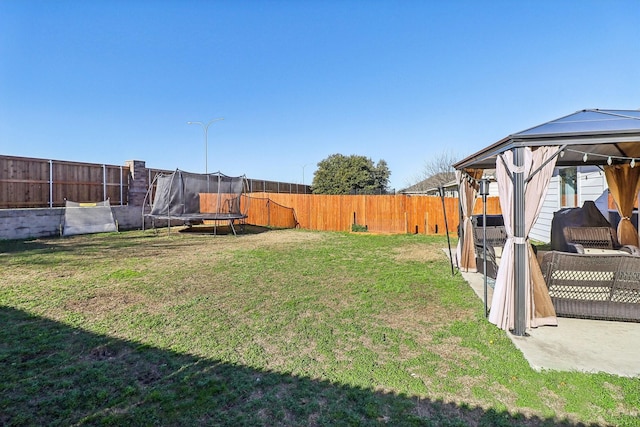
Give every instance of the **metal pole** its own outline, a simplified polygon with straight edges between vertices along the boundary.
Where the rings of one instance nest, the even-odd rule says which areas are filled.
[[[49,207],[52,208],[53,206],[53,160],[49,160],[49,164],[50,168],[49,173]]]
[[[447,237],[448,246],[451,269],[452,275],[455,275],[454,270],[453,259],[451,250],[451,246],[449,233],[448,226],[444,196],[444,189],[442,186],[438,188],[440,193],[442,203],[444,219],[445,223],[445,229]]]
[[[484,284],[484,301],[485,317],[488,317],[488,302],[487,269],[486,228],[486,205],[488,190],[488,182],[485,178],[480,181],[480,192],[482,196],[483,204],[483,262]]]
[[[305,170],[306,166],[311,165],[309,164],[304,164],[302,167],[302,184],[304,187],[305,183]]]
[[[104,164],[102,165],[103,173],[103,200],[107,200],[107,191],[106,172],[106,165]]]
[[[120,204],[121,206],[124,204],[123,201],[123,168],[124,167],[120,166]]]
[[[515,280],[514,287],[515,304],[514,311],[514,327],[513,334],[517,336],[526,336],[526,301],[525,297],[526,263],[525,220],[524,179],[524,171],[517,171],[513,173],[514,209],[513,223],[514,231],[514,276]],[[524,165],[524,147],[519,147],[514,149],[514,166],[519,167]]]
[[[214,122],[224,120],[224,118],[217,118],[210,120],[206,125],[202,122],[198,121],[189,121],[186,123],[190,125],[193,124],[198,124],[202,126],[204,132],[205,148],[205,174],[208,174],[208,129],[210,125]]]

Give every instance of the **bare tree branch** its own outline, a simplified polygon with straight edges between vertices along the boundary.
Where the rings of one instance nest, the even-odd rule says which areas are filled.
[[[455,171],[452,165],[458,161],[458,156],[450,151],[443,151],[442,153],[425,160],[422,170],[413,178],[413,182],[410,186],[413,191],[424,191],[435,188],[452,181],[455,179]]]

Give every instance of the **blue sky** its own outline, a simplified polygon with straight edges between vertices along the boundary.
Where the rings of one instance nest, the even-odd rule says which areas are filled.
[[[70,1],[0,0],[0,154],[120,165],[130,159],[146,160],[148,167],[205,172],[203,128],[185,123],[225,117],[208,129],[208,170],[260,179],[310,183],[317,163],[333,153],[360,155],[389,162],[392,188],[400,189],[412,183],[428,160],[448,152],[463,158],[512,133],[585,108],[640,109],[640,1],[376,1],[192,1],[146,0]]]

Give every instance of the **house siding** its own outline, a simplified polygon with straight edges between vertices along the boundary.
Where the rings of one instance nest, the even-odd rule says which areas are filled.
[[[539,217],[533,226],[529,234],[529,237],[534,240],[545,243],[550,243],[551,226],[551,222],[553,218],[553,214],[560,208],[559,191],[559,176],[553,176],[550,182],[547,194],[544,200]]]
[[[596,201],[608,187],[603,172],[599,170],[591,171],[579,172],[578,178],[578,188],[579,206],[582,206],[585,201]]]

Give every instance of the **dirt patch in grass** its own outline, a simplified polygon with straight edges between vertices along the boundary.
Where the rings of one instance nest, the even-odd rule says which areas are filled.
[[[108,314],[125,309],[130,306],[139,303],[145,299],[140,295],[123,289],[116,288],[114,289],[101,289],[92,294],[81,298],[69,300],[65,305],[65,309],[97,317],[101,317]]]
[[[431,245],[415,243],[416,244],[406,245],[399,248],[393,248],[392,255],[393,259],[403,262],[409,261],[418,262],[425,262],[441,261],[446,259],[446,256],[442,250],[435,245]]]
[[[115,239],[111,236],[95,235],[75,236],[59,239],[39,239],[38,251],[22,252],[25,257],[41,257],[41,251],[56,252],[58,256],[63,257],[70,255],[77,256],[81,254],[84,263],[104,259],[130,259],[134,257],[139,260],[160,257],[189,259],[200,254],[217,257],[224,257],[228,251],[250,249],[308,242],[318,242],[328,238],[329,234],[306,232],[294,229],[280,230],[271,230],[257,234],[219,235],[213,235],[206,233],[181,233],[172,228],[172,232],[162,229],[156,231],[148,230],[144,232],[128,232],[126,239]]]
[[[264,247],[303,243],[308,242],[318,242],[327,239],[329,235],[325,233],[318,233],[308,232],[292,229],[286,229],[284,230],[271,230],[259,233],[249,233],[245,234],[239,233],[238,236],[228,235],[217,235],[203,234],[195,235],[184,234],[184,237],[192,237],[195,244],[200,247],[204,243],[205,246],[218,251],[229,249],[248,249]]]
[[[475,350],[461,345],[461,338],[457,337],[449,337],[436,344],[432,344],[430,348],[433,352],[441,356],[447,363],[441,367],[440,371],[443,375],[448,373],[449,368],[463,365],[472,366],[477,365],[478,359],[485,359],[485,357],[480,354]],[[452,365],[451,361],[455,361]]]
[[[473,318],[473,309],[458,309],[453,311],[435,302],[430,302],[426,299],[422,301],[416,301],[409,303],[404,307],[398,309],[382,311],[377,317],[391,328],[406,331],[412,331],[417,341],[422,344],[426,344],[431,342],[433,333],[444,325],[457,320],[464,321]]]

